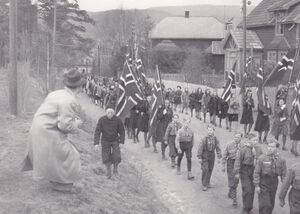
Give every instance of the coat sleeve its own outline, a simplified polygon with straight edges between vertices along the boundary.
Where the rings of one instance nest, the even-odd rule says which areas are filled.
[[[202,139],[200,143],[199,144],[197,155],[198,158],[201,159],[202,159],[203,152],[203,148],[205,140],[206,139]]]
[[[219,140],[216,138],[215,137],[216,141],[215,140],[216,144],[216,150],[217,156],[220,160],[222,157],[222,153]]]
[[[120,140],[120,143],[123,144],[124,144],[125,140],[125,129],[121,119],[118,119],[118,132]]]
[[[168,124],[165,134],[164,139],[166,142],[168,139],[168,137],[170,133],[171,129],[171,124],[172,123]]]
[[[262,166],[261,168],[262,163],[261,159],[258,159],[258,161],[255,167],[253,177],[253,182],[255,186],[259,186],[261,173],[262,171]]]
[[[228,150],[228,146],[227,145],[223,153],[222,162],[222,166],[225,167],[227,160],[227,158],[229,154]]]
[[[102,124],[101,117],[98,121],[95,131],[94,136],[94,145],[99,145],[100,137],[100,136],[102,132]]]
[[[282,171],[280,176],[281,178],[282,183],[284,179],[287,175],[287,170],[286,161],[284,160],[282,160]]]
[[[279,194],[279,199],[283,201],[285,201],[285,198],[288,191],[291,185],[293,180],[294,174],[292,169],[289,169],[287,175],[284,179],[282,184],[281,187]]]
[[[243,155],[241,150],[238,150],[237,152],[236,159],[234,165],[234,172],[235,174],[239,174],[240,172],[241,165],[242,161]]]
[[[73,131],[77,128],[74,122],[75,122],[76,119],[81,119],[79,118],[80,110],[80,105],[76,103],[71,101],[66,101],[68,102],[63,103],[58,106],[58,114],[57,121],[58,119],[57,125],[58,129],[65,133],[69,133]]]

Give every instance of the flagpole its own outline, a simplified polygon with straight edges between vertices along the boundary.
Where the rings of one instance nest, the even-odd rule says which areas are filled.
[[[297,40],[297,45],[295,53],[295,56],[294,59],[296,63],[296,59],[297,60],[299,56],[299,52],[300,38],[298,39]],[[292,78],[292,76],[294,69],[292,69],[289,77],[288,87],[290,87]]]
[[[158,66],[156,63],[156,70],[158,73],[159,79],[161,90],[161,94],[163,102],[164,105],[165,103],[165,102],[163,94],[163,90],[161,78],[161,74],[159,68],[158,70]]]
[[[115,111],[117,114],[116,110],[117,112],[117,108],[119,99],[119,94],[120,88],[119,87],[120,81],[120,77],[123,76],[125,68],[125,64],[126,64],[127,58],[125,59],[125,63],[124,63],[122,72],[121,72],[118,74],[117,91],[116,90],[117,94],[117,101],[115,107]]]

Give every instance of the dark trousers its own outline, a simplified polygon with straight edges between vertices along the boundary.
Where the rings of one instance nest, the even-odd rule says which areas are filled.
[[[178,154],[177,166],[179,167],[181,166],[181,162],[184,155],[185,153],[187,161],[187,166],[188,172],[191,172],[192,162],[191,163],[192,153],[192,148],[193,146],[191,142],[180,142],[180,148],[182,152]]]
[[[206,187],[210,184],[210,181],[212,173],[214,167],[215,159],[215,155],[214,151],[212,152],[207,152],[210,153],[206,156],[208,157],[207,159],[203,159],[202,162],[201,166],[202,170],[202,185]]]
[[[165,152],[168,145],[169,144],[165,144],[165,142],[161,142],[161,146],[162,156],[165,157]]]
[[[102,160],[103,164],[117,164],[121,162],[121,154],[119,144],[119,142],[115,141],[111,142],[103,141],[101,142],[102,148]]]
[[[175,146],[175,141],[176,135],[169,135],[168,139],[169,151],[169,157],[172,157],[170,158],[175,159],[177,155],[177,150]]]
[[[260,187],[261,191],[258,197],[259,205],[259,214],[272,214],[274,208],[275,202],[275,198],[278,185],[278,178],[277,176],[273,176],[263,175],[260,179]]]
[[[234,167],[235,160],[233,159],[228,159],[227,162],[227,173],[228,179],[229,193],[231,198],[235,201],[237,200],[237,189],[239,181],[239,180],[235,178]]]
[[[289,193],[289,202],[290,210],[290,214],[299,214],[300,212],[300,190],[296,190],[295,188],[291,188],[290,192]]]
[[[242,191],[243,205],[244,209],[251,210],[253,209],[253,204],[255,188],[253,182],[253,180],[254,166],[248,165],[242,165],[241,168],[240,173],[240,177],[241,181]]]

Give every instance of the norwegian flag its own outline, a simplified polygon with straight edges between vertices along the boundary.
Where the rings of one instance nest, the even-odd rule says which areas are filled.
[[[235,60],[235,62],[230,72],[229,72],[227,80],[226,85],[222,94],[221,98],[226,102],[228,102],[230,100],[232,87],[234,85],[235,81],[235,70],[237,62]]]
[[[258,88],[257,92],[258,104],[259,109],[265,113],[265,114],[269,114],[271,113],[270,110],[271,110],[270,107],[269,102],[266,101],[265,96],[265,92],[263,84],[264,79],[263,76],[263,69],[261,68],[260,67],[257,73]]]
[[[298,78],[295,85],[295,97],[292,104],[291,117],[291,122],[290,126],[291,134],[295,133],[296,127],[300,125],[300,80],[298,76]]]
[[[246,63],[245,67],[246,65],[246,68],[248,68],[252,62],[252,56],[249,56],[247,59]]]
[[[150,133],[153,133],[153,131],[155,128],[155,124],[157,117],[157,113],[159,106],[163,105],[164,102],[162,88],[160,72],[158,68],[158,66],[156,66],[156,71],[155,82],[153,86],[152,93],[152,98],[150,103],[151,111],[149,123],[149,127]]]
[[[131,109],[144,99],[143,98],[143,97],[136,80],[134,75],[133,74],[130,66],[127,60],[126,59],[124,66],[123,72],[120,78],[119,83],[119,94],[116,107],[116,115],[122,119],[124,121],[125,117],[129,114]]]
[[[294,65],[295,61],[294,59],[295,57],[296,49],[292,49],[294,50],[289,51],[277,64],[268,77],[265,82],[264,85],[272,86],[273,85],[284,84],[288,84],[290,80],[291,72],[293,72]]]

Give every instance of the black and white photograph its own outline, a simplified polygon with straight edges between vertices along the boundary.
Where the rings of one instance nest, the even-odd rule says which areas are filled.
[[[0,0],[0,214],[300,214],[300,126],[300,0]]]

